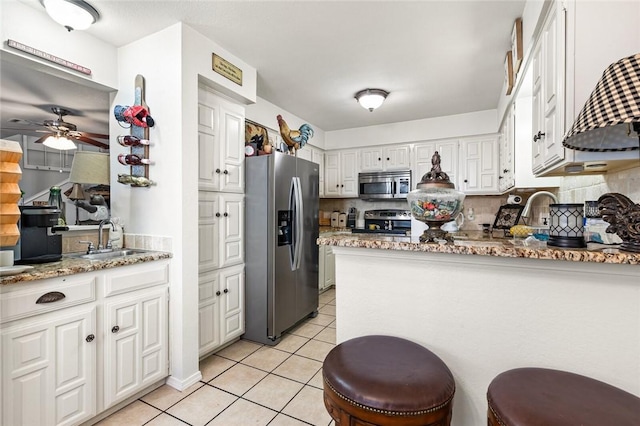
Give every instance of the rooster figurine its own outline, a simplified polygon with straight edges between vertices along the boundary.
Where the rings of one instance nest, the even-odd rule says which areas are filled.
[[[296,150],[302,148],[307,142],[313,136],[314,132],[312,128],[309,124],[302,124],[298,130],[291,130],[280,114],[277,119],[281,136],[288,147],[290,153],[295,154]]]

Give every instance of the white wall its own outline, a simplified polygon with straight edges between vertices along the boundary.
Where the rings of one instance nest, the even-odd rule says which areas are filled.
[[[325,149],[342,149],[367,146],[433,140],[456,137],[473,136],[481,134],[496,133],[498,129],[496,110],[488,110],[478,112],[395,123],[325,132]]]
[[[280,113],[291,129],[298,129],[304,123],[309,123],[314,130],[314,136],[309,140],[309,144],[321,149],[325,148],[325,132],[317,126],[263,99],[258,96],[256,104],[246,106],[246,118],[267,127],[275,130],[279,129],[276,117]]]
[[[65,28],[53,21],[42,8],[38,10],[13,0],[1,0],[0,5],[0,35],[2,42],[0,49],[4,58],[15,57],[14,60],[25,59],[29,61],[29,66],[36,69],[42,69],[57,76],[75,81],[81,84],[98,84],[113,88],[117,87],[117,52],[116,47],[102,41],[85,32],[79,31],[68,32]],[[9,47],[4,43],[9,39],[13,40],[47,53],[91,69],[93,75],[87,76]]]

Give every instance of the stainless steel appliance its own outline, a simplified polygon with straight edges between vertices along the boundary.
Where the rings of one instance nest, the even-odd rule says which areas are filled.
[[[19,250],[19,258],[16,257],[16,264],[35,264],[59,261],[62,256],[62,238],[60,234],[55,234],[55,230],[68,230],[67,226],[58,226],[58,220],[62,212],[57,206],[20,206],[21,215],[19,223],[20,231],[20,239],[18,244]]]
[[[406,199],[411,189],[411,170],[402,170],[400,171],[374,172],[372,173],[359,173],[359,198],[364,199]]]
[[[269,345],[276,345],[284,332],[306,317],[317,315],[318,303],[318,247],[316,243],[318,234],[319,194],[319,168],[317,164],[278,152],[270,155],[247,157],[245,165],[246,173],[245,226],[246,318],[244,338]]]
[[[364,221],[365,227],[352,229],[352,233],[376,233],[395,234],[406,235],[410,234],[411,228],[411,214],[409,210],[391,209],[384,209],[382,210],[368,210],[364,212]]]

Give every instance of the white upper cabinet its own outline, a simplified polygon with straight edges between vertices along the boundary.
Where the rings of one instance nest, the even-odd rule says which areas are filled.
[[[414,150],[413,161],[411,168],[413,173],[412,178],[412,189],[415,189],[417,184],[420,182],[423,175],[431,170],[432,166],[432,157],[437,150],[441,158],[440,166],[443,172],[447,173],[451,181],[458,187],[457,177],[458,175],[458,140],[448,140],[446,141],[441,141],[419,142],[414,145]]]
[[[308,145],[301,149],[296,152],[297,157],[313,162],[319,165],[319,195],[321,198],[324,194],[324,151],[318,148]]]
[[[490,136],[466,139],[460,140],[460,170],[459,185],[457,188],[467,194],[493,194],[498,193],[498,139],[496,134]]]
[[[529,66],[533,68],[533,126],[531,134],[533,172],[540,176],[565,175],[567,166],[583,166],[585,172],[605,172],[628,167],[637,163],[637,154],[632,151],[606,153],[577,151],[563,148],[562,143],[565,134],[572,125],[606,68],[611,64],[625,57],[633,55],[640,51],[640,40],[637,22],[640,15],[640,2],[616,2],[614,8],[610,2],[570,1],[555,1],[551,5],[538,33]]]
[[[199,190],[211,191],[235,192],[242,193],[244,189],[244,120],[244,108],[222,99],[216,96],[205,88],[200,87],[199,92],[198,118],[199,180]]]
[[[515,186],[515,176],[514,171],[515,163],[514,152],[515,130],[515,107],[513,104],[507,111],[499,132],[500,136],[499,145],[499,165],[498,186],[499,192],[504,192]]]
[[[324,193],[325,197],[358,197],[358,175],[359,171],[358,164],[358,150],[344,150],[342,151],[336,151],[325,154],[325,173],[324,177],[325,189]]]
[[[411,158],[410,159],[411,150],[411,146],[406,143],[401,145],[396,145],[380,147],[368,147],[360,150],[360,171],[364,172],[394,170],[405,170],[410,168]]]

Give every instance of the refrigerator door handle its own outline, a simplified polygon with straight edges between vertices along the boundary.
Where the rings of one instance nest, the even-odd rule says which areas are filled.
[[[302,231],[304,216],[304,207],[300,179],[299,177],[294,177],[294,184],[296,199],[296,221],[295,225],[296,229],[295,234],[295,270],[301,268],[303,243],[303,237],[304,233]]]

